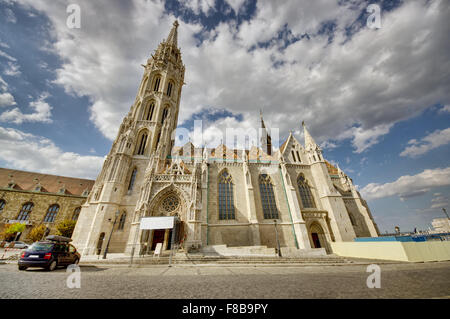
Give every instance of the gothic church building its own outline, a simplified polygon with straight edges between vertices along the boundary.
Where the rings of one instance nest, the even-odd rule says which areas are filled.
[[[177,43],[177,21],[175,21],[167,39],[160,43],[155,53],[148,59],[136,98],[129,112],[123,120],[115,140],[91,191],[81,210],[73,236],[74,244],[83,255],[103,254],[110,234],[109,252],[130,254],[135,242],[137,251],[149,253],[161,242],[164,250],[170,248],[171,230],[140,230],[140,217],[163,216],[177,216],[181,222],[183,245],[186,251],[202,249],[216,245],[276,247],[276,227],[281,248],[309,250],[313,248],[324,248],[331,253],[329,242],[352,241],[357,237],[374,237],[378,235],[377,227],[366,204],[347,175],[324,159],[321,150],[304,126],[304,146],[291,133],[278,151],[274,152],[262,118],[261,122],[264,133],[260,147],[253,146],[248,150],[231,149],[222,144],[213,149],[195,147],[191,142],[181,147],[175,147],[173,133],[177,123],[185,69]]]

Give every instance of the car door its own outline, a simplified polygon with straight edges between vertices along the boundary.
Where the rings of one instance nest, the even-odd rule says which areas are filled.
[[[69,244],[68,246],[69,248],[69,263],[72,264],[74,263],[77,258],[76,254],[74,253],[76,253],[76,249],[73,245]]]

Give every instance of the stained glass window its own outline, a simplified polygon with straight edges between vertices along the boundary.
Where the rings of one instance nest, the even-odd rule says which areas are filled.
[[[266,174],[261,174],[259,177],[259,183],[261,198],[262,205],[264,217],[266,219],[278,219],[279,217],[274,194],[273,186],[270,177]]]
[[[218,188],[219,194],[218,198],[219,212],[219,220],[235,219],[235,212],[233,194],[233,184],[231,176],[226,169],[219,175],[218,184]]]
[[[304,208],[315,208],[315,205],[314,201],[310,187],[305,179],[304,175],[300,175],[297,180],[297,182],[301,199]]]

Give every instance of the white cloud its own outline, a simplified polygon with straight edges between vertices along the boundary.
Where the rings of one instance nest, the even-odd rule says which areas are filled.
[[[201,13],[205,14],[207,16],[212,12],[214,11],[215,4],[215,0],[181,0],[180,3],[181,3],[186,7],[190,9],[194,12],[194,14],[198,15]]]
[[[17,59],[0,50],[0,56],[5,58],[13,62],[17,61]]]
[[[239,10],[246,1],[247,0],[225,0],[233,9],[236,14],[238,14]]]
[[[6,67],[3,73],[4,75],[13,76],[17,76],[21,74],[20,67],[18,64],[10,61],[10,62],[7,63],[7,69]]]
[[[11,106],[16,104],[14,97],[9,93],[5,92],[7,93],[0,93],[0,107]]]
[[[299,128],[302,119],[306,121],[316,141],[351,139],[356,152],[360,153],[379,142],[395,123],[417,115],[429,106],[437,103],[450,104],[450,69],[445,67],[449,62],[450,44],[447,40],[450,29],[448,22],[449,8],[444,1],[429,1],[421,0],[404,2],[401,7],[383,14],[382,28],[374,31],[365,27],[346,40],[346,29],[367,5],[366,1],[339,2],[319,0],[315,1],[286,1],[282,2],[258,1],[256,14],[237,28],[234,22],[220,24],[208,33],[204,42],[199,44],[193,35],[202,29],[200,25],[181,23],[179,30],[179,42],[186,67],[185,86],[182,94],[179,123],[188,119],[194,114],[211,107],[230,110],[234,114],[243,113],[244,122],[256,123],[258,109],[262,107],[267,124],[280,129],[280,135],[286,136],[289,130]],[[45,13],[51,21],[56,41],[53,48],[65,63],[57,72],[56,82],[73,94],[88,96],[92,102],[90,118],[106,137],[113,139],[123,117],[133,102],[142,74],[140,66],[168,33],[174,17],[166,16],[162,2],[122,2],[113,4],[105,1],[81,1],[83,21],[81,30],[67,29],[65,22],[65,4],[39,0],[18,0]],[[334,40],[329,44],[328,34],[317,34],[324,21],[335,21]],[[212,2],[196,1],[191,4],[200,11],[209,12]],[[306,33],[311,36],[290,44],[285,41]],[[278,40],[278,33],[287,25],[291,33]],[[253,47],[259,42],[268,42],[267,47]]]
[[[416,175],[408,175],[402,176],[395,181],[390,183],[381,184],[375,183],[371,183],[365,186],[361,191],[363,197],[370,200],[392,196],[398,196],[402,199],[404,199],[424,194],[436,187],[450,185],[450,167],[445,168],[427,169]]]
[[[17,19],[14,13],[10,8],[6,8],[5,11],[6,17],[6,21],[12,23],[16,23],[17,21]]]
[[[408,143],[410,146],[406,147],[399,155],[402,156],[417,157],[443,145],[450,143],[450,128],[442,130],[437,130],[418,141],[415,139],[410,140]]]
[[[8,122],[17,124],[21,124],[25,122],[31,122],[52,123],[51,114],[52,107],[44,100],[48,98],[48,93],[43,93],[37,100],[30,102],[29,106],[35,111],[32,113],[25,114],[17,107],[11,110],[3,112],[0,116],[0,121],[4,122]]]
[[[438,111],[441,113],[450,113],[450,105],[446,105]]]
[[[50,140],[43,137],[37,136],[14,129],[0,127],[0,159],[6,162],[10,168],[67,176],[95,179],[101,168],[104,158],[96,156],[84,156],[76,153],[63,151]]]

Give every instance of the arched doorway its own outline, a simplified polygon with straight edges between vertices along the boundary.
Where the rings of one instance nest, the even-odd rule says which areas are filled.
[[[327,252],[329,251],[328,247],[328,243],[324,232],[322,227],[318,222],[314,222],[310,225],[309,230],[310,240],[311,244],[311,248],[325,248]]]
[[[178,217],[178,221],[175,226],[175,232],[172,236],[173,229],[158,229],[143,231],[141,238],[141,247],[143,247],[142,254],[151,254],[155,249],[158,243],[162,243],[162,251],[171,249],[172,237],[176,243],[179,243],[179,238],[183,238],[184,232],[183,222],[185,219],[185,204],[184,197],[178,189],[172,186],[162,191],[152,200],[145,217],[163,217],[176,216]]]

